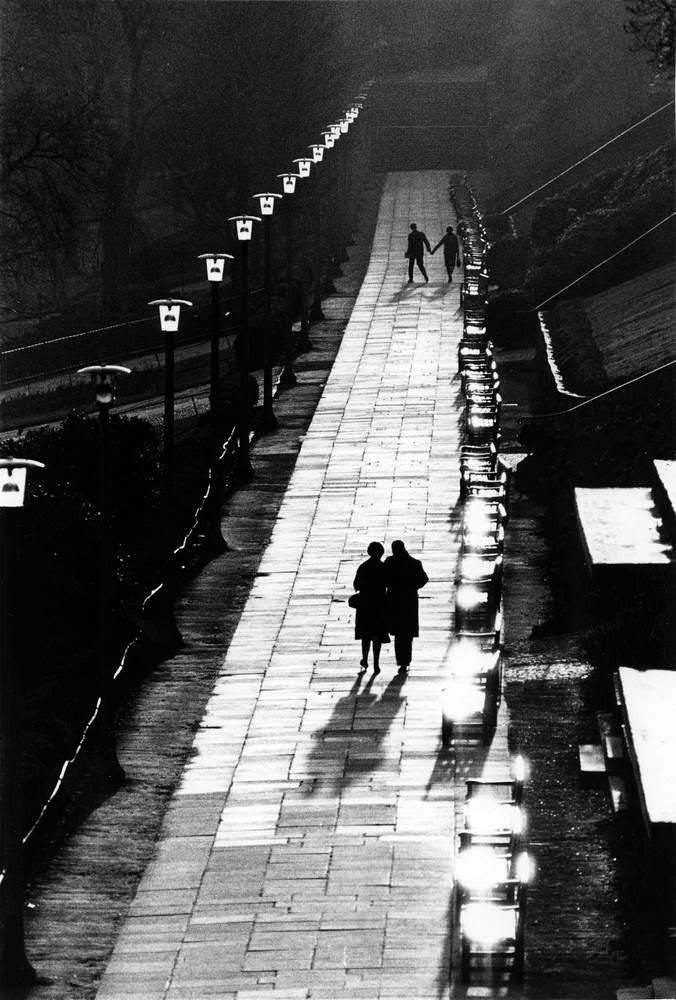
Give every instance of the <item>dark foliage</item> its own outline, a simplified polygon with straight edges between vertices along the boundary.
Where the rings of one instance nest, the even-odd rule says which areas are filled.
[[[633,51],[643,51],[648,53],[648,62],[654,67],[657,74],[664,75],[673,73],[674,67],[676,28],[676,0],[634,0],[625,4],[629,17],[623,29],[632,36],[631,47]]]
[[[12,513],[8,556],[9,598],[9,641],[11,653],[20,670],[24,692],[25,779],[29,818],[54,782],[62,760],[72,752],[93,707],[98,690],[96,654],[101,530],[102,526],[98,492],[98,458],[99,436],[97,422],[73,413],[59,430],[35,432],[2,445],[3,454],[38,458],[47,465],[43,473],[32,475],[25,508]],[[133,612],[155,573],[160,553],[166,543],[157,506],[157,443],[150,425],[137,419],[111,419],[111,453],[110,528],[114,541],[114,578],[112,608],[114,642],[109,654],[113,665],[134,631]]]

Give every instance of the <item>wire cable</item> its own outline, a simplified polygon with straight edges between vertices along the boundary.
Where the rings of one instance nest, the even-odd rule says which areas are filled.
[[[543,184],[536,188],[514,203],[502,211],[502,214],[508,214],[533,196],[538,193],[593,156],[656,115],[674,104],[674,100],[668,102],[649,114],[639,121],[633,124],[577,161]]]
[[[676,216],[676,210],[630,242],[571,282],[557,291],[537,305],[531,311],[536,312],[549,302],[585,278],[590,274],[619,255],[663,224]]]
[[[565,410],[542,414],[533,414],[527,417],[523,418],[522,423],[527,423],[532,420],[547,419],[565,415],[573,412],[594,402],[599,399],[612,394],[626,387],[651,376],[656,373],[676,364],[676,358],[651,370],[622,383],[594,396],[586,398],[581,402]]]

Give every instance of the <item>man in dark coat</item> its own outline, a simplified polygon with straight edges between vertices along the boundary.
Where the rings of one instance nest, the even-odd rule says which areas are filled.
[[[387,593],[388,629],[394,636],[395,658],[401,674],[405,673],[411,661],[412,653],[412,640],[419,635],[418,606],[418,592],[429,580],[420,561],[410,556],[402,540],[397,540],[392,543],[392,555],[386,559],[384,564]]]
[[[424,252],[425,246],[431,252],[430,244],[425,234],[417,229],[416,223],[411,223],[410,228],[411,231],[408,236],[408,241],[406,255],[408,259],[408,282],[413,283],[413,268],[415,263],[423,275],[425,282],[428,282],[428,276],[424,266]]]
[[[449,283],[452,282],[452,278],[454,266],[460,266],[459,243],[452,226],[448,226],[445,234],[436,246],[431,250],[432,255],[439,247],[443,245],[444,261],[448,276]]]

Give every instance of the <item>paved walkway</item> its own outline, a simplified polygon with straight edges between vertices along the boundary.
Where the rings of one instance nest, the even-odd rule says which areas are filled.
[[[466,764],[439,749],[439,693],[452,630],[453,580],[457,550],[453,511],[458,499],[459,402],[455,350],[462,327],[457,285],[446,284],[442,255],[429,260],[430,284],[405,285],[404,246],[409,221],[414,220],[436,242],[451,219],[446,172],[390,174],[384,190],[369,269],[295,469],[253,589],[228,650],[182,780],[169,806],[155,860],[148,867],[98,992],[99,1000],[201,1000],[249,1000],[268,994],[281,1000],[349,997],[426,999],[448,997],[449,923],[456,799],[460,799]],[[400,536],[423,562],[431,581],[421,594],[421,638],[416,641],[411,675],[404,682],[396,673],[391,647],[384,651],[381,675],[357,678],[359,649],[353,638],[353,613],[346,604],[354,572],[372,538],[389,543]],[[493,749],[504,760],[503,716]]]

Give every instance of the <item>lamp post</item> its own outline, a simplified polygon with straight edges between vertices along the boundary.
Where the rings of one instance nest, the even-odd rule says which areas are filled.
[[[283,197],[278,193],[266,192],[254,195],[258,200],[264,228],[264,286],[265,290],[264,307],[264,401],[263,424],[265,428],[271,429],[278,425],[273,411],[272,402],[272,396],[271,301],[271,219],[273,215],[276,199]]]
[[[286,252],[287,294],[286,309],[291,335],[289,339],[289,348],[286,353],[284,370],[282,376],[285,385],[290,386],[295,385],[297,381],[293,368],[293,362],[295,353],[292,329],[294,321],[294,263],[293,240],[293,199],[287,197],[285,201],[286,211]],[[300,310],[301,338],[302,343],[307,342],[309,325],[307,303],[307,293],[305,276],[303,272],[300,288],[301,293]],[[297,181],[301,175],[294,173],[283,173],[276,176],[283,180],[283,191],[285,195],[295,194]]]
[[[164,334],[165,356],[164,416],[163,425],[163,453],[165,485],[165,493],[168,498],[172,496],[174,484],[174,389],[175,385],[174,358],[174,335],[178,332],[181,306],[192,307],[192,301],[181,299],[166,298],[148,301],[148,306],[158,306],[161,330]]]
[[[209,493],[208,548],[214,555],[226,551],[228,547],[221,530],[221,509],[223,496],[221,472],[219,468],[219,459],[221,443],[222,416],[220,373],[220,287],[223,279],[226,260],[234,260],[231,254],[220,252],[198,254],[198,259],[205,261],[207,278],[211,288],[210,378],[210,412],[212,439],[211,478],[211,488]]]
[[[240,328],[239,349],[240,379],[240,398],[238,410],[238,472],[241,480],[247,481],[253,477],[254,472],[250,462],[249,447],[249,340],[248,317],[248,249],[253,233],[253,223],[261,221],[258,216],[241,215],[228,218],[228,221],[235,223],[236,236],[239,243],[241,256],[240,295]]]
[[[286,198],[286,259],[287,281],[287,310],[290,322],[293,323],[293,220],[292,199]],[[276,175],[283,181],[283,195],[291,195],[295,193],[297,181],[300,175],[295,173],[284,173]]]
[[[313,268],[312,301],[310,305],[309,317],[311,321],[320,321],[325,318],[321,307],[321,239],[322,233],[321,210],[321,195],[319,171],[315,169],[313,180],[314,220],[314,237]],[[327,145],[323,146],[320,154],[318,145],[313,147],[313,163],[318,164],[323,158],[323,148],[331,148]]]
[[[113,705],[113,676],[110,666],[110,609],[112,602],[114,574],[114,545],[110,522],[111,509],[110,496],[111,489],[110,466],[110,432],[109,411],[114,400],[115,380],[117,376],[130,374],[130,369],[124,366],[103,364],[88,366],[78,370],[78,374],[89,375],[95,390],[99,421],[99,509],[100,513],[99,592],[97,640],[98,645],[97,654],[100,704],[99,721],[100,745],[106,778],[113,784],[122,784],[125,779],[125,773],[117,757],[114,720],[115,716]]]
[[[44,464],[33,459],[0,459],[0,782],[0,996],[13,996],[15,990],[23,988],[35,981],[35,972],[25,954],[24,937],[23,796],[21,773],[21,737],[22,733],[20,687],[16,667],[9,654],[7,592],[8,588],[7,509],[23,507],[28,469],[44,469]]]
[[[220,287],[223,280],[225,261],[234,259],[231,254],[221,252],[198,254],[198,259],[205,261],[207,278],[211,289],[211,328],[210,351],[210,413],[213,427],[218,431],[221,421],[220,361]]]

